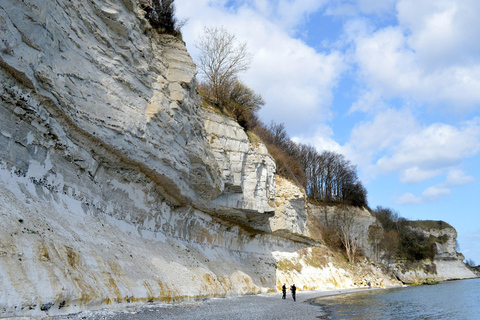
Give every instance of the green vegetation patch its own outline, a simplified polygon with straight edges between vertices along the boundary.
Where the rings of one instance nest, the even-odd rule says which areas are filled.
[[[430,234],[429,241],[429,242],[434,243],[439,243],[443,245],[447,243],[447,241],[451,238],[446,234],[443,235],[438,237],[431,235]]]
[[[246,133],[248,137],[249,141],[250,142],[254,144],[258,144],[263,142],[262,141],[256,134],[251,131],[247,131]]]
[[[384,252],[383,258],[390,259],[404,259],[410,261],[434,260],[435,256],[435,243],[446,244],[451,238],[447,233],[437,237],[430,234],[434,230],[454,229],[451,225],[443,221],[427,220],[421,220],[411,221],[399,216],[398,213],[388,208],[379,207],[375,208],[375,215],[383,230],[371,228],[369,230],[370,241],[379,248],[380,252]]]

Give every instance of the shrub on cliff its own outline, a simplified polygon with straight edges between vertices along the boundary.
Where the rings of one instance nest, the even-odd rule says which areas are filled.
[[[428,259],[433,260],[435,254],[433,244],[431,241],[420,232],[413,229],[408,228],[402,228],[402,232],[400,234],[400,241],[399,256],[406,259],[410,261],[416,261]]]
[[[383,258],[388,260],[397,259],[405,259],[409,261],[416,261],[428,259],[433,260],[435,256],[434,242],[445,244],[449,239],[448,235],[437,237],[432,236],[426,237],[420,230],[440,229],[450,227],[450,225],[442,221],[410,221],[399,216],[398,213],[391,209],[378,206],[374,211],[376,217],[382,226],[384,235],[380,235],[381,240],[379,244],[379,248],[384,254]]]
[[[268,126],[260,122],[253,129],[254,133],[264,142],[277,165],[277,173],[282,176],[294,182],[298,185],[304,187],[307,194],[310,200],[317,203],[338,204],[346,204],[358,207],[368,208],[367,193],[366,189],[358,178],[355,166],[341,154],[330,151],[325,151],[318,153],[314,147],[296,143],[289,138],[284,124],[277,124],[273,122]]]
[[[474,268],[477,267],[476,263],[471,259],[467,259],[465,262],[467,266],[472,267],[470,268]]]
[[[232,92],[237,84],[240,83],[238,79],[239,74],[248,70],[250,66],[250,54],[247,49],[246,43],[238,41],[235,34],[230,33],[222,27],[204,27],[203,34],[199,35],[198,40],[195,45],[199,52],[196,61],[200,74],[203,78],[202,85],[207,94],[207,98],[214,104],[222,109],[226,107],[232,97]]]
[[[197,88],[204,101],[213,106],[220,112],[235,119],[244,129],[246,132],[259,125],[260,121],[257,116],[257,112],[265,103],[262,97],[237,79],[235,81],[225,88],[227,92],[224,97],[221,104],[216,103],[216,100],[212,85],[204,81],[198,84]]]
[[[247,49],[246,44],[238,41],[235,35],[228,32],[223,28],[213,27],[205,27],[203,34],[199,36],[199,40],[195,44],[199,52],[196,61],[202,79],[199,83],[198,88],[199,92],[205,101],[214,106],[221,112],[234,118],[247,131],[258,125],[259,120],[255,114],[265,103],[262,97],[239,80],[239,74],[249,69],[250,63],[250,54]]]
[[[142,6],[146,13],[145,16],[149,21],[153,28],[157,29],[161,33],[173,35],[179,37],[181,36],[181,28],[185,23],[185,21],[181,22],[176,19],[175,14],[175,9],[174,0],[150,0],[145,3],[144,2]]]

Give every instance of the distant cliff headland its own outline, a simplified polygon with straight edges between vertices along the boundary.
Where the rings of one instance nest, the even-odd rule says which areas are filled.
[[[237,121],[204,105],[197,89],[195,65],[181,40],[176,36],[160,34],[146,17],[145,0],[73,1],[5,0],[0,3],[0,266],[0,317],[65,314],[87,309],[111,308],[153,302],[167,302],[278,291],[283,283],[295,283],[300,290],[365,287],[369,281],[374,287],[476,277],[463,263],[463,256],[455,251],[456,230],[444,222],[411,222],[400,219],[386,209],[370,210],[365,203],[312,199],[309,186],[290,177],[286,166],[272,157],[272,145],[251,137]]]

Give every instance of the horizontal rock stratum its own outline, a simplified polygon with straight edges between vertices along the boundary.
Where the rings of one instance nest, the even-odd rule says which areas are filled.
[[[302,189],[275,175],[275,163],[262,143],[251,143],[242,128],[232,120],[203,108],[196,91],[195,66],[182,41],[171,36],[159,35],[144,18],[140,0],[97,0],[85,1],[1,0],[0,11],[0,317],[62,314],[84,310],[152,302],[168,302],[206,297],[236,295],[275,291],[285,282],[296,284],[299,290],[364,286],[368,280],[377,285],[398,284],[369,263],[351,266],[323,245],[318,226],[325,212],[334,213],[335,207],[323,208],[308,206]],[[376,220],[366,211],[358,209],[359,237],[368,257],[370,251],[366,229]]]

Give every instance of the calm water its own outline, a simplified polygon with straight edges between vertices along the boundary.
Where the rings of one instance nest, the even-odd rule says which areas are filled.
[[[375,290],[317,299],[314,303],[320,306],[328,315],[322,319],[430,319],[480,319],[480,278],[471,280],[451,281],[437,284],[385,290]]]

